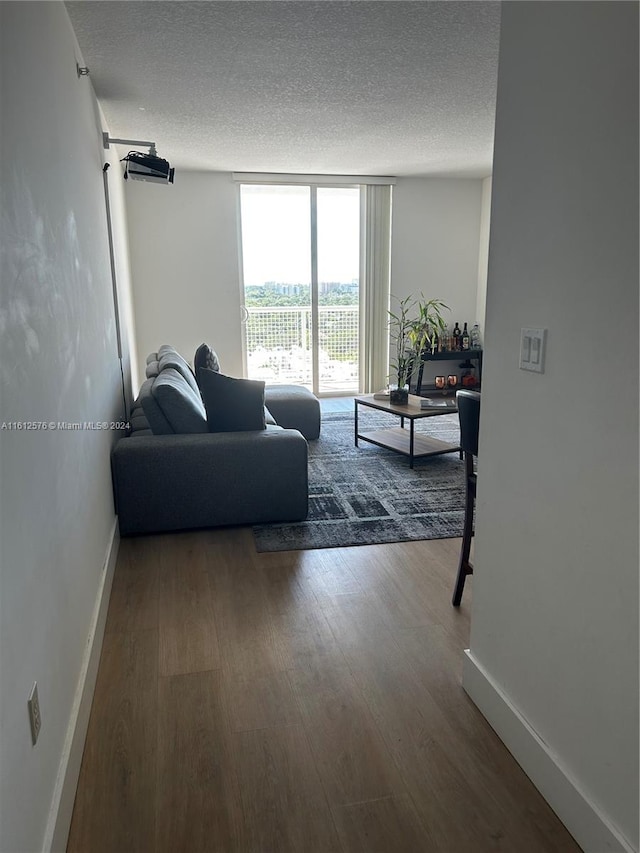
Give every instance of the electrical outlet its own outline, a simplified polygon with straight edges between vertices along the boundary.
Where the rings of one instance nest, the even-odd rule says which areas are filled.
[[[39,735],[42,723],[37,686],[37,682],[35,681],[28,700],[28,707],[31,730],[32,744],[35,745]]]

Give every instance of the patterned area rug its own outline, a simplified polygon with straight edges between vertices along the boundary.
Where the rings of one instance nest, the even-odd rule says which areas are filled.
[[[458,453],[416,459],[412,471],[407,457],[362,441],[355,448],[353,413],[340,412],[323,415],[321,435],[318,440],[309,442],[309,516],[305,522],[253,526],[256,549],[260,552],[325,548],[461,536],[464,512],[464,469]],[[456,445],[459,441],[458,415],[436,416],[416,422],[416,430]],[[374,410],[360,409],[360,430],[399,426],[398,418]]]

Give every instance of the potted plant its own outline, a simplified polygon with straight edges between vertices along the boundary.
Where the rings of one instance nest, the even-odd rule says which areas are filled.
[[[425,300],[423,295],[422,300],[417,302],[418,316],[417,321],[423,334],[424,344],[420,350],[419,355],[421,356],[426,349],[435,352],[438,344],[438,339],[442,333],[446,330],[447,326],[442,314],[443,309],[449,311],[449,307],[440,300],[436,299]]]
[[[396,385],[390,389],[390,402],[398,404],[406,404],[408,400],[409,384],[415,364],[420,361],[426,349],[434,350],[437,343],[437,337],[446,327],[441,311],[449,308],[441,301],[436,299],[426,300],[417,300],[412,296],[408,296],[403,299],[398,299],[398,308],[396,312],[389,311],[389,321],[390,337],[394,353],[391,365],[395,373]]]

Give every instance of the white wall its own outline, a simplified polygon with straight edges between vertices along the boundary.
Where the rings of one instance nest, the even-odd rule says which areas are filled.
[[[476,308],[476,319],[482,334],[485,330],[486,320],[486,302],[489,246],[491,209],[492,178],[488,177],[482,181],[482,191],[480,221],[478,273]]]
[[[466,321],[472,326],[475,321],[482,194],[482,180],[465,179],[399,178],[393,190],[392,213],[391,297],[401,298],[411,295],[442,299],[451,309],[451,313],[445,312],[451,329],[456,321],[461,325]]]
[[[173,344],[190,362],[198,345],[207,341],[218,353],[224,373],[242,377],[241,307],[241,290],[237,225],[237,187],[230,174],[197,172],[177,170],[174,185],[165,186],[129,181],[126,188],[130,252],[139,365],[143,372],[147,354],[165,343]]]
[[[392,212],[391,283],[391,311],[398,307],[397,300],[409,296],[441,299],[451,310],[443,313],[451,331],[457,321],[462,329],[465,321],[471,327],[476,322],[483,185],[482,180],[466,179],[399,178],[393,190]],[[424,383],[433,383],[433,377],[439,373],[459,373],[460,358],[451,362],[425,363],[423,379]]]
[[[121,418],[123,406],[107,239],[100,131],[90,80],[76,75],[77,46],[63,3],[1,3],[0,71],[2,108],[1,180],[2,284],[0,312],[0,422],[102,422]],[[0,430],[0,851],[36,851],[49,846],[54,836],[63,848],[83,738],[80,703],[89,648],[99,647],[97,613],[116,544],[109,457],[115,434],[108,430],[56,431]],[[38,682],[43,725],[38,742],[32,747],[26,702],[34,681]],[[59,805],[65,797],[65,816],[59,821]]]
[[[487,304],[486,356],[481,419],[479,485],[471,644],[464,684],[586,851],[638,849],[638,3],[504,3],[502,16]],[[547,367],[543,376],[518,370],[520,328],[529,325],[548,327]]]

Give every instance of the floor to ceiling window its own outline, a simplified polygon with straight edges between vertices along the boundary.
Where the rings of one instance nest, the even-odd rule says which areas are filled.
[[[356,186],[241,184],[241,208],[245,319],[245,351],[248,377],[274,383],[305,384],[319,395],[355,393],[361,388],[359,372],[360,334],[361,188]]]
[[[394,177],[267,175],[233,173],[239,188],[243,275],[241,284],[244,308],[243,339],[246,375],[271,383],[304,384],[320,396],[375,391],[387,385],[389,366],[388,316],[390,280],[391,203]]]

